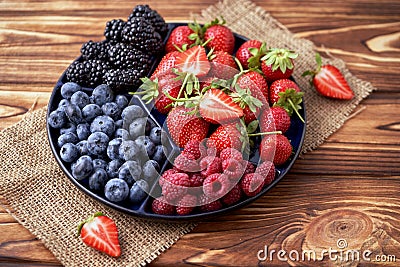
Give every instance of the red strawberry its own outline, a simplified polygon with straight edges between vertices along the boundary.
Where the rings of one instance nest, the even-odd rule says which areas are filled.
[[[273,82],[270,87],[269,92],[269,99],[271,104],[279,106],[283,108],[287,111],[290,117],[294,111],[304,124],[304,120],[301,116],[298,111],[301,107],[300,105],[302,101],[302,97],[304,93],[300,91],[300,89],[294,81],[287,79],[281,79]]]
[[[292,153],[293,149],[287,137],[281,134],[275,135],[268,135],[263,138],[260,144],[259,150],[260,156],[261,161],[272,161],[276,165],[282,165],[288,160]]]
[[[287,112],[286,110],[279,106],[274,106],[269,109],[265,109],[260,117],[260,121],[259,121],[261,132],[282,131],[280,132],[284,133],[289,129],[291,122],[290,117]]]
[[[236,52],[235,56],[239,61],[244,69],[248,69],[249,67],[249,59],[254,56],[251,52],[252,49],[251,48],[259,49],[261,47],[262,43],[261,41],[255,40],[248,40],[240,46]]]
[[[212,22],[210,26],[209,25],[205,25],[206,30],[204,34],[204,41],[209,43],[206,43],[207,48],[212,49],[215,51],[224,51],[232,55],[234,48],[235,44],[235,40],[234,36],[232,32],[228,27],[224,26],[225,22],[224,20],[221,22],[217,19]]]
[[[175,51],[165,54],[157,66],[156,70],[153,73],[151,77],[151,81],[152,80],[160,75],[162,75],[171,72],[172,70],[176,65],[176,61],[178,57],[180,54],[180,52],[176,51]]]
[[[80,223],[78,227],[78,233],[85,244],[109,255],[114,257],[118,257],[121,255],[121,251],[118,238],[118,230],[113,220],[99,212],[91,216],[86,220]]]
[[[241,88],[246,89],[250,89],[252,96],[258,99],[264,103],[268,103],[269,100],[268,95],[268,85],[266,81],[263,76],[259,73],[255,71],[249,71],[240,75],[238,79],[237,78],[237,83]]]
[[[266,78],[267,82],[272,82],[279,79],[285,79],[289,78],[292,74],[294,69],[293,59],[297,58],[298,54],[293,51],[283,48],[271,48],[261,59],[261,68]]]
[[[209,89],[204,95],[201,100],[199,104],[199,110],[200,114],[205,120],[215,124],[219,124],[229,122],[236,121],[243,116],[243,111],[238,104],[235,103],[230,96],[219,89]]]
[[[237,124],[227,124],[225,125],[221,125],[212,133],[207,141],[207,145],[208,147],[212,147],[214,146],[217,150],[217,154],[220,154],[221,151],[226,148],[234,148],[240,151],[241,151],[243,142],[242,142],[241,138],[241,134],[240,132],[237,128]]]
[[[312,75],[312,82],[317,91],[323,96],[336,99],[349,100],[354,97],[354,93],[348,84],[346,80],[342,74],[339,69],[332,65],[322,65],[322,60],[319,54],[316,54],[317,68],[315,71],[306,71],[303,76]]]
[[[201,46],[197,45],[179,54],[176,60],[176,67],[180,72],[184,72],[192,74],[197,77],[201,77],[207,75],[211,67],[206,54],[205,48]]]
[[[171,137],[174,142],[180,147],[184,147],[188,141],[193,140],[202,141],[207,135],[209,127],[209,122],[208,122],[194,114],[192,109],[181,106],[179,106],[172,109],[169,113],[167,117],[167,126]]]
[[[192,29],[191,29],[186,25],[182,26],[179,26],[172,30],[172,31],[169,37],[165,46],[165,49],[166,53],[172,52],[173,51],[177,51],[177,47],[182,49],[182,46],[186,44],[189,48],[193,43],[194,45],[195,41],[190,39],[189,36],[194,33]]]
[[[231,54],[226,53],[228,52],[222,51],[216,51],[209,57],[211,64],[211,71],[209,72],[209,76],[227,80],[231,78],[236,74],[238,73],[237,67],[236,63]]]

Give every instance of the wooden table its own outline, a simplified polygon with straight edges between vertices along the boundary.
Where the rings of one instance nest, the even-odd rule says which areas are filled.
[[[288,252],[305,246],[316,247],[324,242],[325,235],[343,233],[349,246],[364,242],[363,250],[372,250],[375,254],[400,256],[400,67],[400,2],[395,0],[370,1],[366,0],[330,0],[306,1],[271,0],[254,2],[268,11],[298,36],[306,38],[314,42],[318,48],[344,60],[353,74],[372,83],[377,89],[357,108],[362,111],[348,121],[320,147],[297,161],[290,173],[271,191],[254,203],[231,214],[201,223],[153,262],[151,266],[179,266],[189,264],[200,266],[241,266],[258,265],[257,253],[268,244],[270,250],[282,247]],[[105,22],[113,18],[126,17],[136,3],[131,1],[77,1],[2,0],[0,6],[0,129],[16,123],[31,108],[37,109],[46,105],[55,82],[66,67],[78,55],[81,44],[89,39],[100,40]],[[59,266],[59,262],[36,238],[0,207],[0,266]],[[188,20],[191,12],[195,13],[215,2],[210,0],[199,2],[184,0],[168,1],[146,1],[169,21]],[[288,265],[278,259],[275,253],[274,264]],[[320,266],[313,261],[302,264]],[[394,262],[385,266],[397,266]],[[319,233],[324,226],[324,233]]]

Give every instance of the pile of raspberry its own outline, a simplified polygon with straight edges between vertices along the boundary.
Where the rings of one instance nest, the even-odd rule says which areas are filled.
[[[232,205],[247,197],[252,197],[258,194],[264,187],[272,182],[275,178],[275,167],[273,163],[269,161],[265,161],[256,167],[249,161],[245,159],[240,151],[232,148],[226,148],[217,155],[217,150],[213,147],[208,147],[202,142],[191,140],[186,145],[181,153],[175,158],[173,167],[165,171],[159,179],[159,184],[161,188],[161,195],[153,200],[152,207],[152,211],[157,214],[166,215],[187,215],[199,212],[209,212],[218,210]]]

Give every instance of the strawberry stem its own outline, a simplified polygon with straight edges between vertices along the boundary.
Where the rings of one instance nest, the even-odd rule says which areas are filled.
[[[297,108],[296,108],[294,104],[290,98],[287,99],[287,100],[292,107],[295,112],[299,118],[303,123],[305,123],[304,119],[302,117],[299,113]]]
[[[269,132],[263,132],[250,134],[246,134],[249,136],[258,136],[271,135],[278,134],[282,134],[282,131],[273,131]]]

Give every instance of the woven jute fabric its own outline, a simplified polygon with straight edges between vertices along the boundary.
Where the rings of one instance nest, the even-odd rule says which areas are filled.
[[[112,209],[92,199],[76,188],[63,173],[53,157],[47,138],[46,127],[46,107],[27,114],[22,121],[0,133],[0,160],[2,164],[0,171],[0,193],[4,201],[3,206],[13,214],[18,221],[40,239],[51,252],[66,266],[137,266],[144,265],[154,259],[183,235],[191,230],[196,225],[192,223],[170,223],[147,220],[130,216]],[[305,93],[304,98],[307,116],[307,133],[302,152],[313,150],[343,124],[357,104],[374,89],[369,83],[358,79],[349,73],[342,60],[334,59],[323,59],[341,69],[356,95],[352,101],[335,101],[321,97],[310,88],[307,80],[300,76],[303,71],[314,68],[314,46],[310,41],[296,38],[288,30],[265,11],[248,1],[227,0],[210,7],[197,16],[199,21],[207,21],[218,16],[223,16],[232,30],[249,38],[263,40],[271,47],[287,47],[298,52],[294,77]],[[121,257],[116,259],[86,247],[76,235],[77,222],[98,211],[102,211],[115,220],[120,233],[120,242],[123,253]]]

